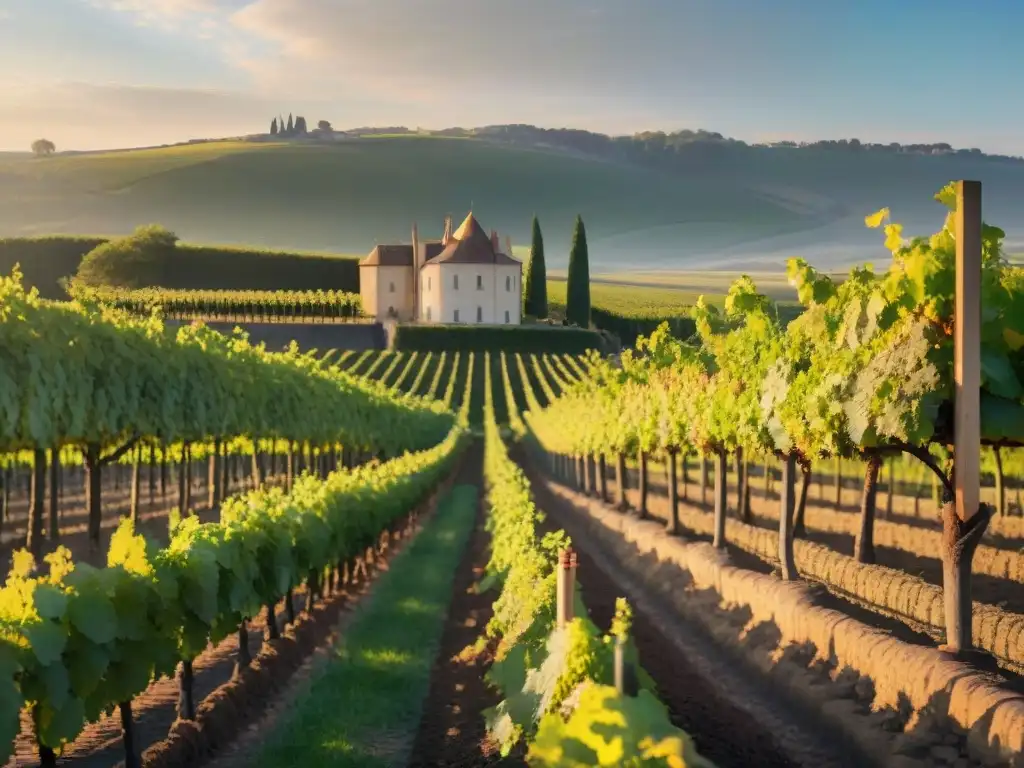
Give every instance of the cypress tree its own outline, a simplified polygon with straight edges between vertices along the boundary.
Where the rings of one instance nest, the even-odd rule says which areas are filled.
[[[294,132],[294,123],[292,114],[290,112],[288,120],[286,131],[286,135],[291,136]]]
[[[546,268],[542,232],[537,218],[535,215],[532,222],[532,239],[530,255],[526,267],[523,281],[524,297],[524,314],[540,319],[548,317],[548,306],[546,284]]]
[[[576,220],[569,261],[567,283],[566,318],[569,323],[584,328],[589,328],[591,304],[590,300],[589,263],[585,229],[582,217],[578,215]]]
[[[278,135],[278,127],[277,120],[278,119],[274,118],[271,123],[270,134],[273,135]]]

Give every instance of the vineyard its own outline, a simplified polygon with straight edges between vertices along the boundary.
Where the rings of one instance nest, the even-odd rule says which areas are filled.
[[[0,326],[0,545],[12,563],[0,602],[0,739],[13,765],[381,765],[950,766],[1024,766],[1024,383],[1024,276],[1001,257],[1001,231],[983,227],[979,501],[976,513],[959,518],[954,500],[962,443],[954,426],[955,216],[935,236],[907,241],[884,211],[866,222],[884,228],[893,263],[884,273],[861,267],[839,284],[797,259],[788,268],[804,311],[789,321],[748,277],[735,282],[721,311],[698,301],[687,340],[662,325],[619,356],[465,348],[444,339],[388,351],[274,352],[196,324],[174,328],[143,308],[170,310],[166,293],[146,300],[82,294],[71,304],[42,300],[14,275],[3,281]],[[253,296],[189,294],[176,312],[243,311]],[[283,294],[255,301],[287,316],[294,298]],[[937,197],[953,206],[952,187]]]

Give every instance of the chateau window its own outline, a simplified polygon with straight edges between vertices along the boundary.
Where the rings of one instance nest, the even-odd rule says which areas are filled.
[[[427,289],[429,292],[432,288],[432,278],[428,276],[427,281]]]
[[[510,313],[507,309],[504,313],[505,322],[506,324],[510,323]]]
[[[396,283],[392,282],[389,285],[389,292],[394,294],[395,290],[395,284]]]
[[[477,277],[477,285],[476,283],[477,290],[483,290],[483,276],[478,274],[476,277]]]
[[[506,282],[505,280],[506,288],[506,292],[510,292],[511,290],[511,278],[510,276],[506,276]]]
[[[455,310],[454,311],[454,322],[458,323],[460,320],[459,314],[460,316],[460,314],[458,309],[457,309]]]
[[[483,316],[482,307],[478,306],[477,311],[477,322],[482,322],[483,318]]]
[[[458,274],[457,276],[457,274],[453,276],[453,285],[455,290],[458,290],[459,286]]]
[[[429,322],[431,319],[431,308],[432,307],[428,306],[426,312],[426,318]]]

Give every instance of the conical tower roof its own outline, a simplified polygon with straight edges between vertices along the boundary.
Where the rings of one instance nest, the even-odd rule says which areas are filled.
[[[452,236],[451,240],[440,254],[428,263],[452,263],[509,264],[518,263],[505,255],[497,252],[491,239],[471,211],[457,230]]]

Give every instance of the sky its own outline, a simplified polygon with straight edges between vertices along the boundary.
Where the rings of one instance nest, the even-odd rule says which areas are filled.
[[[1024,108],[1019,79],[1024,69],[1024,3],[1020,0],[489,0],[0,0],[0,150],[27,150],[34,138],[47,137],[63,150],[140,146],[266,131],[274,114],[303,114],[311,127],[324,118],[337,128],[399,125],[428,128],[514,123],[587,129],[611,134],[703,128],[750,141],[858,138],[863,141],[938,142],[1024,156]]]

